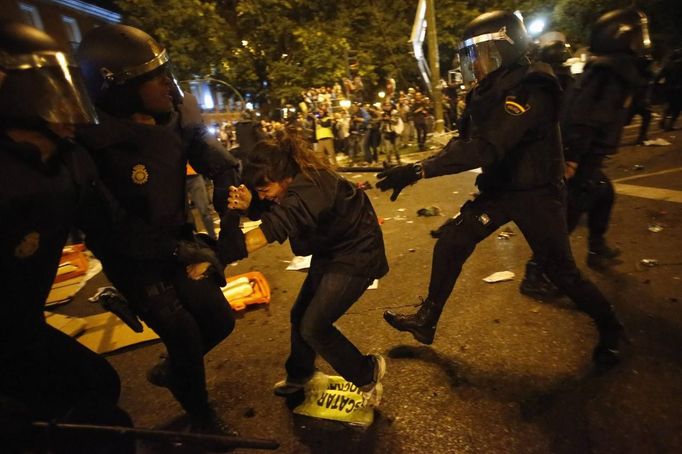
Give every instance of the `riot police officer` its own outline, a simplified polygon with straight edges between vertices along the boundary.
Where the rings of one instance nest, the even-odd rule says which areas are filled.
[[[137,314],[161,336],[169,355],[148,372],[150,383],[168,388],[190,416],[191,430],[228,433],[232,432],[220,419],[208,401],[203,356],[231,333],[235,320],[219,287],[225,283],[223,266],[209,247],[195,240],[185,224],[185,172],[187,161],[198,172],[215,180],[214,203],[218,212],[226,208],[227,188],[234,183],[234,162],[219,143],[210,141],[196,114],[196,106],[186,105],[171,70],[166,50],[144,31],[124,25],[104,25],[91,30],[83,39],[77,53],[90,92],[100,115],[100,125],[78,130],[78,138],[91,152],[103,181],[130,216],[139,221],[127,223],[126,243],[114,244],[92,241],[90,246],[101,258],[106,276],[130,302]]]
[[[96,116],[83,85],[79,71],[51,37],[35,28],[17,23],[1,23],[0,28],[0,189],[0,286],[3,290],[0,314],[3,324],[0,334],[0,395],[3,412],[8,398],[22,406],[30,419],[123,425],[132,425],[129,416],[117,406],[120,390],[120,380],[115,370],[106,360],[46,323],[43,311],[70,228],[75,225],[89,233],[109,225],[113,219],[98,194],[99,186],[94,166],[87,152],[71,141],[75,124],[95,123]],[[57,440],[57,446],[47,446],[52,452],[133,452],[131,443],[81,437],[76,440]],[[23,441],[37,441],[34,435],[32,440],[1,440],[2,448],[12,452],[24,452]],[[3,436],[7,434],[7,423],[17,424],[17,420],[8,421],[3,413]]]
[[[544,42],[541,36],[540,43],[536,58],[539,61],[549,64],[558,80],[563,92],[566,93],[572,88],[575,80],[569,67],[564,64],[570,57],[565,36],[558,32],[550,32],[542,36],[549,36]]]
[[[649,46],[646,17],[639,11],[628,9],[609,12],[600,18],[594,25],[591,38],[591,51],[596,57],[588,63],[580,82],[572,87],[567,95],[561,123],[565,154],[567,163],[566,174],[568,181],[568,209],[567,218],[569,233],[574,230],[584,212],[588,214],[589,244],[587,265],[598,270],[610,265],[621,252],[607,245],[604,236],[607,230],[614,200],[613,186],[601,168],[604,157],[617,151],[623,127],[626,123],[637,91],[648,83],[640,65],[647,60],[641,56]],[[522,293],[535,297],[553,297],[561,294],[548,280],[536,260],[530,260],[526,267],[526,273],[520,287]],[[638,141],[643,140],[642,131],[646,135],[646,129],[642,129]]]
[[[571,73],[570,68],[564,65],[570,55],[567,49],[565,36],[558,32],[548,32],[540,37],[540,41],[535,60],[549,64],[557,78],[564,95],[563,100],[569,97],[575,83],[575,79]],[[560,296],[561,294],[556,287],[546,275],[535,258],[526,263],[525,275],[520,285],[520,292],[533,297],[544,298],[551,298]],[[566,112],[564,100],[560,115],[560,125],[565,121]]]
[[[438,320],[464,263],[477,244],[507,222],[515,221],[552,281],[574,301],[577,307],[593,319],[599,332],[599,340],[592,357],[598,365],[613,365],[619,358],[618,344],[622,328],[611,306],[595,285],[581,275],[574,262],[569,245],[565,212],[564,166],[558,122],[560,89],[556,78],[545,63],[530,64],[526,56],[529,38],[523,24],[514,14],[497,11],[483,14],[467,25],[459,51],[465,83],[476,82],[467,99],[467,106],[462,118],[461,136],[450,141],[440,153],[419,163],[395,167],[380,173],[377,185],[382,190],[393,189],[391,199],[395,200],[402,189],[420,179],[461,172],[479,167],[484,169],[477,179],[480,195],[462,206],[459,215],[440,227],[434,249],[428,295],[416,314],[410,315],[386,311],[383,318],[397,330],[410,332],[421,343],[432,344]]]
[[[601,168],[606,157],[617,152],[624,126],[627,121],[628,111],[636,88],[644,82],[637,65],[637,57],[648,52],[650,44],[647,15],[635,9],[621,9],[606,13],[597,20],[591,32],[590,50],[595,57],[587,64],[579,85],[573,92],[567,106],[566,120],[562,126],[562,133],[565,143],[566,176],[569,180],[568,187],[569,200],[567,217],[569,232],[573,231],[583,213],[587,213],[589,236],[588,266],[599,269],[609,266],[620,253],[619,249],[608,246],[605,238],[614,201],[613,185]]]

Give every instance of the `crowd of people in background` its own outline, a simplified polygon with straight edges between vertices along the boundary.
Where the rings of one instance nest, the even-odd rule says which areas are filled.
[[[332,163],[336,164],[336,153],[346,156],[342,160],[348,165],[370,165],[385,162],[389,164],[400,163],[400,151],[409,147],[415,147],[420,151],[427,151],[427,138],[436,130],[432,99],[415,87],[392,93],[383,92],[373,103],[364,101],[362,96],[350,94],[343,90],[341,84],[336,83],[332,86],[303,90],[297,107],[286,108],[287,114],[279,119],[258,118],[253,112],[245,112],[238,122],[215,125],[214,129],[220,141],[229,149],[239,147],[240,137],[239,124],[245,122],[255,126],[264,137],[272,137],[287,126],[293,124],[308,137],[318,151],[327,156]],[[458,82],[448,84],[442,81],[445,131],[457,130],[457,119],[464,107],[463,93]]]
[[[428,94],[413,86],[397,91],[393,80],[389,79],[385,91],[378,94],[372,103],[365,93],[364,86],[359,76],[326,86],[314,87],[301,91],[297,105],[284,108],[285,114],[272,118],[262,118],[252,111],[246,111],[238,122],[213,125],[218,139],[229,149],[237,149],[244,134],[238,133],[239,123],[247,123],[259,130],[258,137],[272,137],[288,125],[295,124],[331,162],[350,166],[400,163],[400,152],[405,149],[423,151],[428,150],[427,140],[435,130],[436,123],[432,99]],[[636,116],[641,116],[642,120],[636,144],[641,145],[647,140],[650,121],[657,117],[661,129],[670,130],[682,109],[682,51],[675,50],[658,62],[652,59],[642,60],[640,71],[641,84],[633,100],[629,114],[630,122]],[[458,131],[458,121],[465,108],[466,88],[462,82],[460,73],[456,72],[450,83],[442,80],[439,87],[442,97],[444,131]],[[563,67],[570,77],[579,79],[580,73],[571,74],[572,69],[566,60],[571,56],[567,50],[563,59],[556,67]],[[321,118],[328,113],[331,125],[323,127],[324,138],[319,138]],[[652,104],[664,104],[660,114],[653,111]],[[329,145],[331,137],[333,146],[333,155]],[[541,54],[534,57],[543,60]]]

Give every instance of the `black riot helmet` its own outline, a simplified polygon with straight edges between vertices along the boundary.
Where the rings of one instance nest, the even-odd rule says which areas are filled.
[[[80,72],[68,55],[64,53],[50,36],[35,28],[23,23],[0,23],[0,120],[5,125],[10,124],[39,127],[47,123],[58,123],[72,125],[78,124],[97,123],[95,113],[84,86]]]
[[[166,75],[172,83],[172,94],[176,104],[182,99],[182,93],[172,72],[166,50],[148,34],[136,28],[118,24],[110,24],[94,28],[85,35],[77,51],[77,57],[86,81],[88,89],[95,104],[108,113],[118,116],[124,116],[144,111],[137,89],[140,85],[160,74]]]
[[[537,60],[553,65],[560,65],[562,64],[571,57],[568,47],[565,35],[563,33],[555,31],[551,31],[545,33],[538,38],[539,46],[537,54]]]
[[[625,52],[640,55],[648,53],[651,46],[647,16],[642,12],[633,8],[627,8],[610,11],[600,17],[595,23],[592,29],[590,41],[590,51],[596,55],[600,55]]]
[[[540,46],[537,57],[538,60],[552,65],[560,65],[567,61],[570,57],[570,53],[567,48],[565,42],[561,41],[553,41]]]
[[[480,15],[466,26],[459,48],[459,53],[463,78],[467,84],[474,81],[480,81],[492,72],[498,69],[510,66],[526,54],[530,40],[522,20],[512,13],[500,11],[495,11]]]

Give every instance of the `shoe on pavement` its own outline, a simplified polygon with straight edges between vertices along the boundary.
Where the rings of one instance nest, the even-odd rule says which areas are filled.
[[[155,365],[147,371],[146,376],[148,382],[158,387],[171,388],[171,373],[170,364],[167,355],[161,355],[161,360]]]
[[[288,376],[283,380],[277,382],[273,387],[273,391],[275,395],[282,397],[286,397],[291,395],[297,392],[302,390],[309,381],[314,377],[314,373],[309,376],[304,378],[293,378]]]
[[[225,422],[216,412],[212,405],[209,405],[205,411],[198,413],[193,413],[189,414],[190,425],[189,432],[197,433],[217,435],[238,437],[239,433]]]
[[[591,246],[588,252],[587,261],[587,265],[591,268],[598,270],[602,270],[614,265],[621,263],[621,261],[616,259],[621,253],[621,249],[610,247],[604,243],[595,246]]]
[[[383,386],[381,381],[386,372],[386,363],[384,357],[378,354],[370,355],[375,365],[373,375],[373,380],[369,383],[359,387],[360,391],[362,392],[363,400],[366,406],[377,406],[380,404],[383,392]]]

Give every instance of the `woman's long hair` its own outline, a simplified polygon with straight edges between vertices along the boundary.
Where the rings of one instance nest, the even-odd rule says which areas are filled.
[[[247,185],[253,188],[263,186],[270,182],[279,182],[288,178],[292,178],[301,173],[312,181],[316,181],[320,171],[324,170],[334,172],[330,164],[316,155],[313,151],[310,144],[295,130],[290,127],[276,132],[275,137],[260,141],[246,157],[243,163],[243,179]]]

